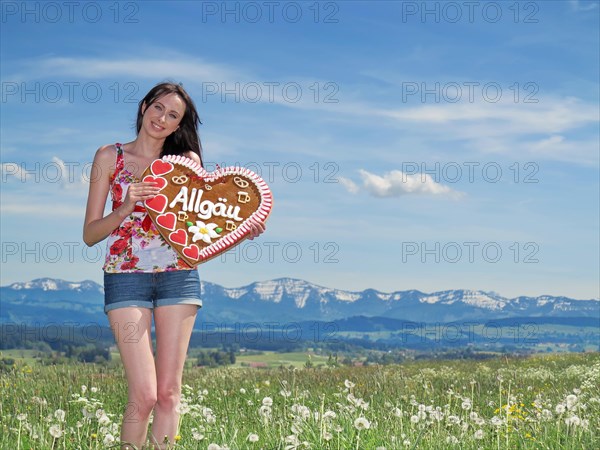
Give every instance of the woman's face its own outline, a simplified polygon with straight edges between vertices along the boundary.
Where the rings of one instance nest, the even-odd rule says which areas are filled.
[[[186,104],[180,96],[174,93],[170,93],[156,100],[148,106],[144,104],[142,108],[143,118],[142,127],[147,133],[156,138],[164,139],[177,130],[186,110]]]

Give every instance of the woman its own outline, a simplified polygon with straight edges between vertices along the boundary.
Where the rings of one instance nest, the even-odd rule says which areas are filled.
[[[197,128],[200,122],[194,103],[180,84],[161,83],[152,88],[139,104],[137,116],[137,138],[126,144],[107,145],[97,150],[94,160],[83,233],[85,244],[92,246],[108,237],[107,253],[104,268],[105,310],[123,362],[128,385],[128,403],[125,409],[121,432],[122,449],[142,448],[147,439],[147,431],[150,415],[154,411],[151,439],[156,448],[166,448],[166,441],[173,443],[177,433],[182,374],[190,338],[197,312],[202,305],[198,272],[186,264],[162,238],[145,212],[143,202],[154,197],[160,190],[152,183],[139,181],[143,172],[153,160],[168,154],[184,155],[202,165],[201,148]],[[264,232],[264,223],[253,223],[251,239]],[[156,340],[156,358],[153,354],[151,335],[152,315],[154,316]],[[113,202],[112,212],[104,217],[104,209],[109,191]]]

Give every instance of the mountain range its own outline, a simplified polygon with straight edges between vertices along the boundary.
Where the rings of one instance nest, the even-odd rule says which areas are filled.
[[[290,322],[325,321],[339,321],[359,316],[366,318],[375,317],[430,323],[444,323],[456,321],[484,321],[523,317],[569,318],[581,317],[600,320],[600,299],[578,300],[566,297],[545,295],[536,297],[523,296],[507,298],[493,292],[470,290],[451,290],[428,293],[412,290],[386,293],[371,289],[356,292],[323,287],[299,279],[281,278],[268,281],[257,282],[237,288],[228,288],[206,281],[202,283],[203,306],[196,324],[197,328],[203,323],[225,324],[248,323],[273,323],[283,325]],[[53,278],[41,278],[26,282],[16,282],[0,288],[0,323],[10,323],[40,325],[77,323],[83,325],[90,322],[105,326],[108,322],[103,310],[103,287],[92,281],[71,282]]]

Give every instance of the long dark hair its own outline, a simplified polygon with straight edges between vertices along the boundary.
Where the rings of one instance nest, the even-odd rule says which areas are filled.
[[[138,108],[136,124],[137,134],[142,127],[143,115],[142,110],[145,103],[146,109],[151,106],[154,102],[168,94],[174,93],[181,97],[186,105],[186,110],[177,130],[166,138],[160,156],[171,155],[180,155],[186,152],[191,151],[197,154],[200,158],[202,164],[202,149],[198,132],[198,127],[201,122],[193,101],[189,95],[180,84],[169,82],[162,82],[153,87],[139,103]]]

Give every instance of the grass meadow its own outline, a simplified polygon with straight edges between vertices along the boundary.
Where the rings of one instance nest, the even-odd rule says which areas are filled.
[[[575,354],[547,354],[523,358],[500,357],[483,361],[413,361],[400,365],[353,367],[303,367],[299,364],[274,368],[214,368],[187,367],[184,374],[179,435],[167,447],[181,449],[452,449],[600,449],[600,353],[579,353]],[[0,373],[0,448],[5,449],[96,449],[119,448],[120,425],[126,400],[126,386],[120,365],[77,364],[46,366],[32,364],[26,355],[13,369]],[[307,356],[283,355],[280,359],[298,362]]]

